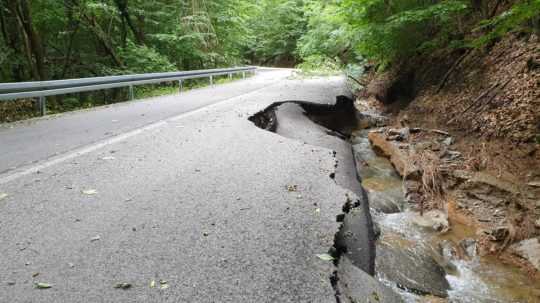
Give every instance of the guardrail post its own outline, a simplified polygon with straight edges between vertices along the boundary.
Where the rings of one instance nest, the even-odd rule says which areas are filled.
[[[242,72],[242,76],[244,80],[246,77],[246,73],[244,72]]]
[[[40,96],[38,100],[39,109],[41,117],[46,115],[46,98],[44,96]]]
[[[179,89],[179,93],[183,92],[182,91],[183,85],[182,80],[178,80]]]
[[[231,81],[233,77],[232,73],[229,73],[228,76]]]
[[[209,77],[210,81],[210,85],[213,86],[213,77],[211,74]]]
[[[129,100],[133,100],[134,98],[134,92],[133,85],[130,85],[129,88]]]

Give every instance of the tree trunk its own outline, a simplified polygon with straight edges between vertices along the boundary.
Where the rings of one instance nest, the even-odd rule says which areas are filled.
[[[144,16],[138,16],[137,20],[139,21],[138,23],[139,27],[137,28],[134,24],[129,13],[127,0],[114,0],[119,10],[121,16],[131,30],[134,36],[136,44],[142,45],[145,44],[144,30],[142,30],[144,22]]]
[[[33,25],[32,20],[30,9],[27,0],[18,0],[19,5],[17,11],[17,15],[26,35],[28,41],[29,51],[33,57],[35,61],[35,67],[39,80],[46,80],[45,59],[45,55],[43,46],[39,34],[35,30]]]

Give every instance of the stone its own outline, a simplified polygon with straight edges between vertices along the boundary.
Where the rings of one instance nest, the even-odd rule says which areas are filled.
[[[540,187],[540,181],[535,181],[527,183],[528,186],[535,187]]]
[[[400,207],[398,204],[399,202],[390,195],[384,192],[372,191],[368,191],[368,198],[370,207],[384,213],[396,213],[401,211]]]
[[[356,303],[360,302],[375,303],[383,302],[388,303],[400,303],[404,301],[397,293],[374,278],[361,270],[354,265],[348,257],[341,257],[339,261],[337,272],[337,282],[336,286],[337,290],[337,296],[342,303]]]
[[[514,244],[510,246],[510,249],[517,255],[525,259],[538,270],[540,270],[540,237],[536,237],[538,238],[533,238],[524,240]]]
[[[439,254],[445,259],[443,260],[450,261],[456,259],[458,255],[458,252],[453,242],[449,240],[442,240],[442,241],[438,243]]]
[[[454,142],[454,138],[452,137],[447,137],[447,138],[442,141],[442,142],[444,145],[449,146],[453,144]]]
[[[373,113],[363,112],[358,112],[357,115],[359,123],[359,128],[363,129],[367,129],[371,128],[380,127],[386,126],[389,122],[389,118],[384,116]]]
[[[360,180],[367,178],[378,176],[399,178],[390,162],[385,158],[379,156],[374,152],[368,139],[366,138],[356,138],[357,143],[352,146],[357,175],[359,176]]]
[[[400,141],[406,141],[409,139],[410,133],[410,129],[407,127],[403,128],[397,129],[388,129],[387,132],[388,138],[389,140]]]
[[[448,231],[449,227],[448,217],[447,214],[440,210],[431,210],[421,215],[418,213],[412,217],[412,223],[416,225],[436,231],[440,232],[444,232]]]
[[[469,238],[465,238],[459,242],[460,247],[462,248],[466,255],[470,258],[474,258],[477,254],[477,243],[475,239]]]
[[[385,156],[389,158],[391,163],[393,164],[398,173],[402,176],[404,175],[407,167],[407,160],[405,154],[397,147],[393,143],[386,140],[386,136],[380,133],[370,132],[368,135],[369,140],[374,148],[381,152]]]
[[[447,297],[450,286],[446,278],[446,272],[434,259],[427,250],[419,249],[419,247],[407,248],[396,248],[382,243],[378,243],[377,248],[376,271],[384,275],[387,279],[396,283],[398,287],[421,294],[431,294],[440,297]]]

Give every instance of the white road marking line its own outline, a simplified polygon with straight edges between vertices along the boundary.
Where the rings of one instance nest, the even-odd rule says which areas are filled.
[[[46,159],[42,163],[26,165],[0,175],[0,185],[10,182],[24,176],[35,173],[44,169],[89,153],[97,150],[109,145],[123,141],[147,131],[158,128],[171,122],[174,122],[179,120],[204,111],[207,111],[224,104],[246,96],[278,84],[282,80],[279,80],[256,90],[214,103],[173,117],[168,118],[128,132],[79,148],[63,154]]]

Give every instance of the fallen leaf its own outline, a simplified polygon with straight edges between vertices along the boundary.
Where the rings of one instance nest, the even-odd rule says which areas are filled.
[[[74,263],[70,263],[72,262],[68,263],[68,265],[70,268],[74,268],[75,267]]]
[[[320,259],[326,261],[332,261],[336,259],[332,256],[326,253],[324,254],[317,254],[316,256]]]
[[[1,200],[7,197],[9,195],[5,193],[0,193],[0,200]]]
[[[114,287],[114,288],[121,289],[128,289],[132,287],[132,284],[128,283],[117,283]]]
[[[47,289],[52,288],[52,285],[51,284],[38,282],[39,283],[35,283],[35,288],[40,289]]]
[[[289,192],[296,192],[297,190],[297,185],[287,185],[287,187],[286,187]]]
[[[82,193],[86,195],[93,195],[97,194],[97,190],[93,189],[89,189],[85,190],[82,190]]]
[[[315,211],[316,213],[320,213],[320,208],[316,208]]]
[[[115,157],[111,156],[104,156],[106,157],[102,157],[99,159],[107,161],[108,160],[115,160]]]
[[[155,280],[152,280],[150,283],[150,288],[155,288],[156,284]]]
[[[160,285],[160,289],[167,289],[169,287],[168,283],[169,282],[165,280],[161,280],[159,281]]]
[[[97,241],[101,239],[99,235],[96,236],[91,238],[90,241],[92,242]]]
[[[41,273],[38,272],[36,272],[32,274],[32,277],[36,277]]]

